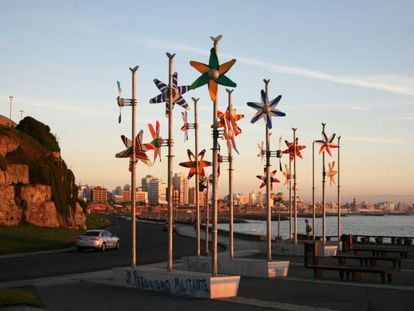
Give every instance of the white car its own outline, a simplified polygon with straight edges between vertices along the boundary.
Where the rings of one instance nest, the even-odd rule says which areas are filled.
[[[105,251],[110,248],[117,249],[120,247],[120,239],[109,231],[107,230],[88,230],[76,239],[76,246],[79,252],[81,252],[86,249],[94,249],[98,250]]]

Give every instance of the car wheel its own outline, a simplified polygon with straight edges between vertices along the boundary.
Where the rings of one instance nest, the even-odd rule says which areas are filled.
[[[102,243],[101,250],[103,252],[107,251],[106,250],[106,243],[104,243],[106,242]]]
[[[115,247],[117,249],[119,249],[120,245],[120,243],[118,240]]]

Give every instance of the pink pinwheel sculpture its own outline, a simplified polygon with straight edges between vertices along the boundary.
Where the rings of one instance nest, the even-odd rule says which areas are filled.
[[[251,123],[254,123],[262,117],[265,121],[267,128],[270,129],[272,128],[272,122],[271,117],[282,117],[287,115],[276,108],[282,96],[280,95],[271,101],[269,101],[268,96],[264,90],[261,90],[261,103],[255,102],[248,102],[247,105],[257,110],[256,115],[252,118]]]
[[[189,105],[182,96],[185,93],[190,90],[190,86],[178,86],[178,75],[176,72],[173,74],[172,97],[172,105],[177,104],[184,108],[184,109],[189,110]],[[169,116],[170,106],[169,86],[157,79],[154,79],[154,82],[158,88],[161,92],[161,94],[151,99],[150,98],[150,103],[157,103],[166,102],[166,116]]]
[[[330,185],[335,184],[335,176],[337,175],[337,171],[335,169],[335,161],[330,162],[332,163],[328,163],[328,176],[330,180]]]
[[[335,133],[333,134],[328,138],[323,128],[323,131],[321,132],[322,138],[322,140],[317,140],[314,142],[321,144],[320,151],[319,149],[319,154],[326,151],[329,155],[330,156],[332,157],[331,148],[338,148],[338,145],[331,143],[333,142],[336,135]]]
[[[241,134],[242,130],[240,128],[237,123],[240,119],[244,118],[244,114],[237,114],[235,108],[232,108],[230,113],[228,108],[227,108],[225,113],[218,111],[217,114],[218,120],[217,127],[220,128],[225,126],[225,119],[229,120],[232,126],[234,132],[236,136],[240,134]]]
[[[270,181],[271,185],[270,183],[271,192],[273,189],[273,183],[278,183],[281,181],[273,176],[275,176],[278,170],[275,170],[271,172]],[[256,175],[257,178],[261,180],[262,180],[262,182],[260,186],[260,188],[262,188],[266,186],[266,175]],[[266,174],[266,171],[265,172]]]
[[[142,142],[143,130],[141,130],[138,134],[135,139],[135,153],[136,159],[141,161],[147,165],[148,166],[152,166],[152,164],[147,155],[146,152],[148,149]],[[128,157],[132,159],[132,155],[133,151],[132,142],[130,139],[123,135],[120,137],[124,144],[124,145],[128,148],[116,154],[115,157],[120,158],[126,158]],[[131,172],[132,167],[132,163],[131,162],[129,168]]]
[[[225,75],[235,63],[237,59],[233,59],[219,66],[218,58],[214,48],[210,49],[210,56],[208,65],[195,61],[190,61],[190,65],[192,66],[202,74],[197,80],[192,83],[191,90],[202,86],[208,84],[209,93],[212,101],[215,101],[217,97],[218,84],[231,87],[236,87],[237,85]]]
[[[144,146],[149,150],[153,150],[154,152],[154,163],[158,155],[160,156],[159,158],[161,162],[161,147],[164,141],[164,140],[160,135],[160,125],[159,121],[156,121],[156,126],[154,130],[154,126],[150,123],[148,125],[149,130],[152,137],[152,141]]]
[[[181,129],[184,133],[184,140],[187,141],[188,139],[188,130],[187,111],[183,112],[182,112],[183,126],[182,125]]]
[[[179,163],[180,166],[189,168],[190,170],[187,177],[189,180],[194,174],[198,173],[200,177],[201,178],[205,177],[205,173],[204,168],[210,166],[211,166],[211,162],[207,161],[204,160],[204,156],[206,151],[204,148],[198,155],[198,168],[196,165],[195,156],[193,152],[191,150],[187,149],[188,157],[190,161],[184,162]]]
[[[217,127],[219,128],[223,128],[224,138],[227,142],[227,144],[229,151],[232,147],[239,155],[236,144],[235,139],[236,136],[241,133],[241,130],[236,122],[245,116],[243,115],[235,113],[235,109],[232,109],[232,113],[229,113],[228,108],[225,113],[218,111],[217,114],[218,118]],[[213,127],[213,125],[210,126]]]
[[[293,160],[295,156],[295,145],[292,141],[292,143],[285,140],[285,144],[286,144],[288,148],[281,152],[284,154],[289,154],[290,161],[294,161]],[[302,150],[307,147],[304,145],[299,145],[298,142],[298,138],[296,138],[296,156],[302,159],[303,157],[301,151]]]
[[[282,172],[285,178],[284,185],[288,185],[290,180],[291,180],[291,170],[289,169],[287,164],[285,164],[285,170]]]

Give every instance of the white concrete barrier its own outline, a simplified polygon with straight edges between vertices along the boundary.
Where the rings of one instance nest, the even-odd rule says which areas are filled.
[[[219,273],[252,277],[269,278],[274,278],[285,277],[288,275],[289,261],[273,261],[269,262],[265,260],[242,258],[236,258],[232,259],[226,258],[219,258],[218,263],[218,269]],[[212,262],[211,257],[195,256],[190,256],[188,257],[183,257],[182,260],[184,268],[190,271],[211,272]]]
[[[202,298],[214,299],[235,297],[237,295],[240,278],[240,276],[225,276],[221,275],[215,276],[206,273],[185,271],[180,270],[169,272],[163,269],[151,267],[123,267],[113,269],[114,281],[115,285],[140,289],[169,293],[179,295]]]

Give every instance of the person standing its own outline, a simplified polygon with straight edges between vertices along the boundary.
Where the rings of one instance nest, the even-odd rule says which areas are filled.
[[[310,233],[312,232],[312,228],[309,223],[309,220],[307,219],[305,219],[306,227],[306,239],[309,240],[310,238]]]

